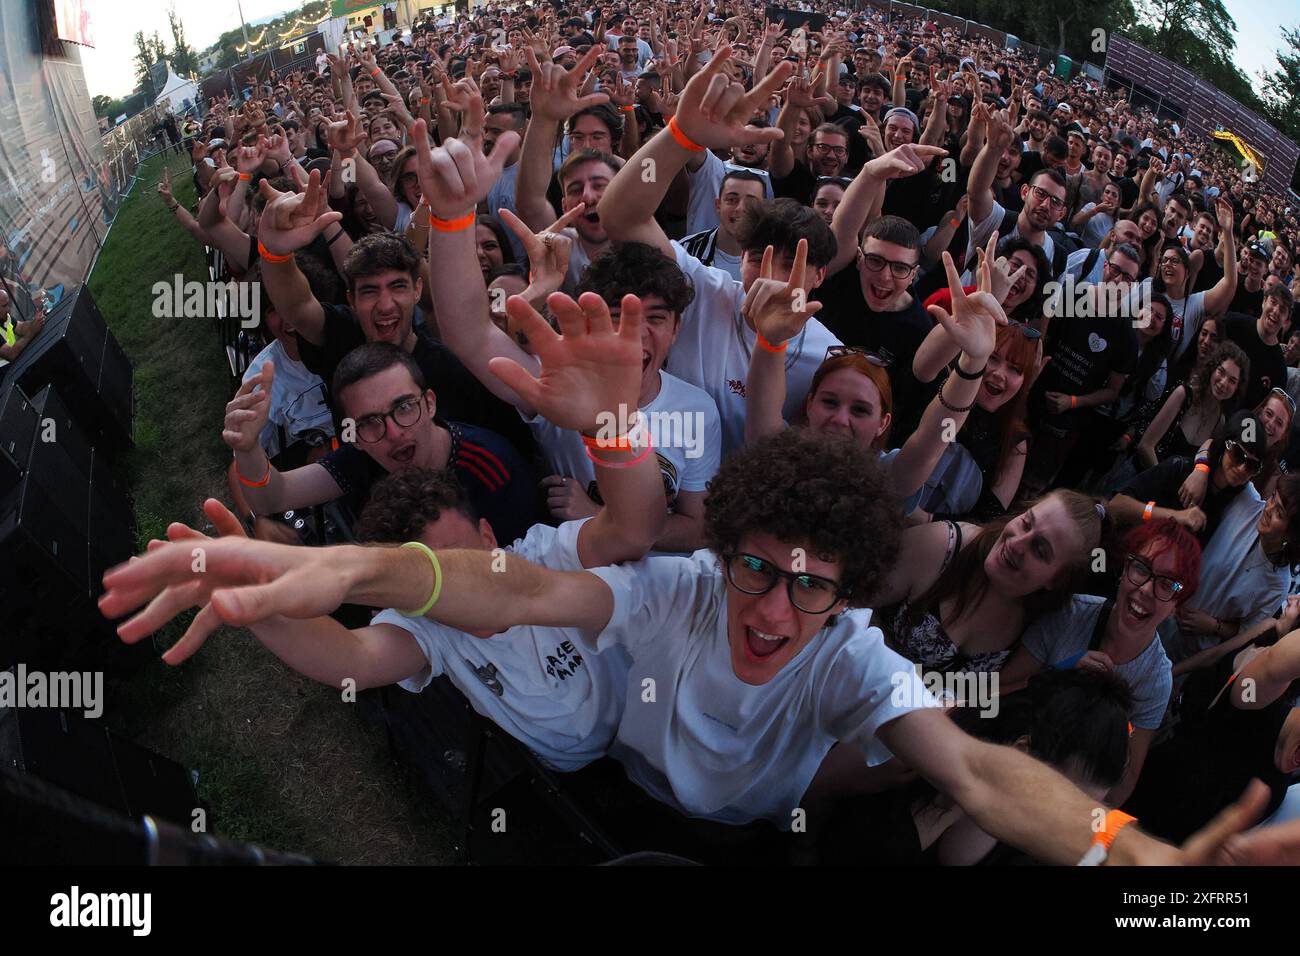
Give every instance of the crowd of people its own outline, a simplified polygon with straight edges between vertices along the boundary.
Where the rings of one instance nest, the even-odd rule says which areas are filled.
[[[1088,78],[1062,79],[1031,56],[939,25],[814,4],[771,21],[750,4],[601,3],[532,8],[493,5],[419,24],[386,46],[350,41],[315,64],[212,102],[192,149],[197,210],[159,190],[181,229],[222,254],[235,280],[257,284],[265,342],[224,414],[232,501],[204,505],[217,534],[195,574],[192,528],[107,576],[103,609],[129,641],[145,637],[187,606],[202,609],[165,660],[186,660],[221,623],[244,624],[289,667],[325,684],[422,690],[438,677],[558,772],[618,766],[634,841],[694,858],[955,864],[1026,856],[1051,863],[1289,860],[1285,828],[1233,836],[1278,806],[1300,763],[1300,633],[1291,570],[1300,560],[1300,483],[1294,415],[1300,392],[1296,206],[1265,190],[1226,153]],[[358,544],[307,548],[285,515],[329,505]]]

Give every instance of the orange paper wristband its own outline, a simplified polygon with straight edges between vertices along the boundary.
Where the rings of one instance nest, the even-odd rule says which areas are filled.
[[[1207,463],[1202,462],[1195,465],[1194,470],[1196,472],[1202,472],[1206,474],[1210,474],[1212,469],[1210,467]]]
[[[667,128],[671,135],[678,144],[689,151],[696,152],[704,151],[705,147],[696,144],[681,131],[674,116],[669,120]]]
[[[460,218],[452,220],[446,220],[430,215],[429,220],[430,227],[438,231],[451,233],[466,230],[476,223],[476,212],[471,212]]]
[[[756,333],[758,344],[766,351],[774,353],[780,353],[786,351],[788,343],[783,342],[778,346],[771,343],[760,333]]]
[[[237,463],[235,469],[236,475],[241,484],[250,488],[260,488],[269,485],[271,470],[271,465],[268,459],[267,473],[260,481],[255,482],[248,479],[239,472]]]
[[[1136,818],[1117,809],[1112,809],[1106,815],[1103,829],[1094,836],[1094,843],[1100,843],[1109,851],[1121,829],[1131,823],[1136,822]]]

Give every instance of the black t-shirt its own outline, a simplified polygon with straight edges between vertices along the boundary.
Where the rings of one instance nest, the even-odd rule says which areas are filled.
[[[1215,258],[1214,249],[1204,250],[1203,261],[1192,288],[1192,293],[1209,290],[1223,277],[1224,271]]]
[[[1259,290],[1252,292],[1246,288],[1244,277],[1239,277],[1235,294],[1228,308],[1228,312],[1235,313],[1240,313],[1257,317],[1261,314],[1263,297],[1263,285]]]
[[[937,214],[930,203],[937,177],[934,165],[916,174],[888,181],[881,215],[894,215],[908,220],[921,232],[937,221]]]
[[[487,519],[502,546],[521,538],[533,524],[546,521],[546,512],[534,471],[506,440],[493,432],[461,423],[438,421],[451,432],[452,443],[447,466],[454,474],[479,516]],[[342,491],[345,503],[359,516],[375,483],[388,473],[369,455],[352,444],[343,444],[320,461]]]
[[[851,175],[862,167],[871,157],[865,140],[859,133],[867,114],[860,110],[840,105],[837,110],[827,121],[833,124],[844,128],[848,136],[849,157],[846,173]]]
[[[1037,415],[1054,427],[1071,428],[1077,425],[1084,409],[1069,409],[1058,415],[1049,415],[1042,398],[1048,390],[1069,395],[1086,395],[1104,388],[1113,372],[1131,376],[1139,353],[1137,335],[1129,321],[1110,317],[1057,317],[1052,319],[1047,343],[1050,359],[1037,380],[1032,397]]]
[[[1114,177],[1112,174],[1111,179],[1117,185],[1120,190],[1121,196],[1121,208],[1129,208],[1133,206],[1138,198],[1139,194],[1139,187],[1136,181],[1132,178],[1128,176],[1122,177]]]
[[[937,383],[919,383],[912,372],[913,356],[935,324],[924,307],[914,298],[910,305],[896,312],[876,312],[868,306],[863,292],[858,267],[852,263],[823,283],[813,294],[823,305],[817,316],[844,344],[868,348],[890,361],[888,368],[893,395],[893,434],[903,441],[913,429],[936,390]]]
[[[503,402],[486,389],[446,346],[431,337],[427,332],[416,330],[416,342],[412,355],[424,374],[426,386],[435,392],[438,417],[466,423],[495,431],[526,455],[531,456],[536,447],[530,430],[513,407]],[[325,317],[323,339],[320,345],[315,345],[296,333],[303,365],[323,378],[328,392],[337,367],[347,353],[366,342],[361,327],[350,307],[321,304]]]
[[[1260,338],[1257,326],[1257,319],[1251,316],[1234,314],[1230,312],[1221,321],[1220,326],[1226,338],[1240,346],[1250,360],[1250,375],[1241,406],[1248,408],[1256,406],[1273,387],[1286,387],[1286,368],[1283,351],[1280,345],[1267,345]]]
[[[811,205],[816,184],[817,178],[807,164],[796,159],[791,171],[787,176],[779,178],[772,176],[772,185],[774,196],[778,198],[791,198],[805,205]]]
[[[1154,501],[1157,507],[1183,511],[1178,490],[1193,469],[1194,459],[1182,456],[1172,456],[1138,475],[1119,493],[1143,503]],[[1242,489],[1228,486],[1218,492],[1210,485],[1207,489],[1201,508],[1206,517],[1206,525],[1195,537],[1203,545],[1209,541],[1225,509]]]

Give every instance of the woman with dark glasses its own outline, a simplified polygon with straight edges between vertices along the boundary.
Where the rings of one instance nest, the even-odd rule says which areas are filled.
[[[988,289],[992,281],[988,265],[981,268],[981,285],[967,295],[957,284],[958,276],[948,257],[952,313],[935,306],[930,313],[961,348],[956,373],[944,382],[903,446],[886,452],[893,415],[893,396],[886,359],[858,346],[833,346],[813,377],[805,403],[802,423],[819,435],[843,437],[877,452],[888,470],[893,488],[904,500],[905,514],[916,508],[918,493],[937,465],[953,435],[961,428],[975,401],[1003,313]],[[796,287],[770,280],[770,256],[765,256],[757,292],[752,289],[744,307],[759,333],[751,359],[746,396],[746,439],[748,444],[785,428],[782,414],[787,388],[783,342],[798,335],[807,317],[817,312],[818,304],[805,302],[803,311],[794,310]],[[800,241],[792,277],[800,271],[806,257],[806,243]]]
[[[1268,499],[1276,489],[1281,473],[1279,464],[1290,443],[1292,422],[1295,414],[1295,401],[1282,389],[1274,387],[1253,411],[1264,427],[1267,439],[1267,451],[1260,470],[1252,479],[1252,483],[1262,499]],[[1179,493],[1184,505],[1200,504],[1205,496],[1208,481],[1206,470],[1198,469],[1187,477]],[[1211,442],[1207,440],[1196,457],[1198,463],[1208,463]]]
[[[1027,629],[1018,648],[1000,673],[1002,694],[1018,691],[1030,676],[1047,666],[1060,669],[1076,668],[1114,674],[1124,679],[1133,692],[1128,766],[1123,777],[1105,798],[1118,804],[1128,798],[1138,780],[1147,752],[1162,722],[1172,689],[1171,667],[1156,630],[1196,593],[1200,581],[1201,546],[1185,528],[1170,519],[1159,519],[1132,529],[1122,540],[1118,553],[1123,563],[1116,598],[1110,599],[1078,593],[1063,607],[1038,619]]]
[[[1261,470],[1267,450],[1267,439],[1263,424],[1253,413],[1243,411],[1235,414],[1216,436],[1206,461],[1197,464],[1191,457],[1179,456],[1168,458],[1137,476],[1112,498],[1109,507],[1116,521],[1124,525],[1134,525],[1159,518],[1171,518],[1182,524],[1204,544],[1213,535],[1226,508],[1247,489],[1251,480]],[[1208,476],[1208,491],[1202,504],[1184,504],[1181,491],[1184,480],[1197,468]],[[1251,487],[1249,497],[1259,500]]]

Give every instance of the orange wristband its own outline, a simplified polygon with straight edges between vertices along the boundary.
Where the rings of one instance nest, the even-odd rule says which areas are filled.
[[[1072,409],[1077,408],[1078,402],[1078,395],[1070,395],[1070,404]]]
[[[1194,472],[1202,472],[1207,475],[1211,473],[1212,470],[1208,464],[1203,462],[1195,465]]]
[[[772,344],[760,333],[756,333],[758,344],[765,350],[772,353],[779,353],[787,351],[788,342],[783,342],[778,346]]]
[[[1112,809],[1106,814],[1103,829],[1095,834],[1093,842],[1102,844],[1109,851],[1118,834],[1124,827],[1131,823],[1136,822],[1136,818],[1117,809]]]
[[[257,249],[258,247],[259,256],[266,261],[273,263],[281,263],[290,261],[293,257],[292,254],[288,255],[278,255],[270,253],[259,238]]]
[[[704,151],[705,147],[698,145],[688,138],[680,129],[674,117],[670,118],[668,123],[667,128],[673,138],[679,145],[688,150],[694,152]]]
[[[1155,505],[1155,501],[1148,502],[1143,511],[1143,516],[1142,520],[1145,522],[1152,520]]]
[[[590,449],[621,451],[632,451],[636,449],[632,442],[632,434],[636,431],[639,424],[639,412],[638,419],[631,423],[627,433],[616,438],[591,437],[585,434],[579,433],[585,446]]]
[[[239,472],[237,462],[235,466],[235,472],[238,479],[243,486],[251,488],[258,488],[267,486],[269,484],[271,469],[271,465],[268,459],[267,470],[265,475],[260,481],[254,482],[248,479]]]
[[[239,173],[238,177],[241,181],[246,182],[251,181],[252,175],[247,173]]]
[[[450,233],[462,231],[473,226],[476,221],[476,213],[472,211],[461,218],[450,220],[445,220],[430,214],[429,221],[430,227],[438,231]]]
[[[369,75],[373,78],[377,76],[382,72],[381,68],[376,67],[373,71],[371,71]]]

